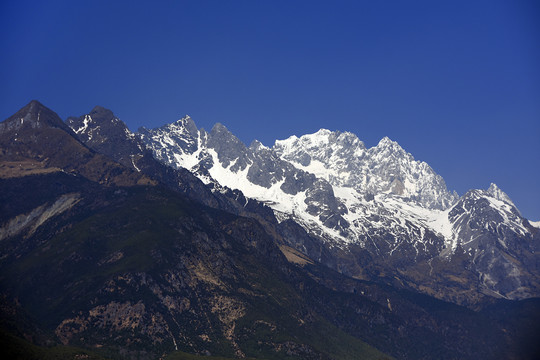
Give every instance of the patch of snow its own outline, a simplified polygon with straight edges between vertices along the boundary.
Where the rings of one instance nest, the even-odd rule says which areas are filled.
[[[527,229],[523,226],[515,214],[512,213],[512,209],[514,208],[513,204],[510,200],[510,202],[489,196],[484,197],[489,201],[491,206],[496,209],[503,218],[504,219],[503,223],[515,231],[520,233],[523,235],[527,233]]]
[[[492,183],[491,183],[489,189],[488,187],[487,193],[494,198],[509,204],[513,206],[515,206],[507,194],[500,189],[496,184]]]
[[[325,164],[320,161],[316,160],[312,160],[309,165],[305,166],[304,166],[299,163],[291,161],[292,164],[297,168],[304,171],[311,173],[320,178],[322,178],[328,181],[330,180],[331,172],[326,168]]]
[[[133,139],[135,138],[135,134],[132,132],[127,128],[123,129],[125,130],[126,136],[128,138]],[[117,118],[116,120],[118,120]]]
[[[75,131],[76,134],[84,133],[88,127],[89,124],[92,120],[93,119],[89,116],[91,115],[85,115],[84,119],[83,120],[83,126],[76,130]]]
[[[529,220],[530,225],[537,228],[540,228],[540,220],[538,221],[533,221]]]
[[[138,171],[136,172],[141,172],[141,171],[136,165],[134,161],[134,155],[131,155],[131,160],[133,167]]]

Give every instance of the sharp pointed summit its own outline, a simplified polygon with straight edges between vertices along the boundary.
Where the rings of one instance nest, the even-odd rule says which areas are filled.
[[[18,129],[29,126],[33,128],[38,128],[49,127],[62,129],[71,133],[71,131],[57,114],[36,100],[32,100],[13,115],[1,123],[0,124],[0,132]]]
[[[508,195],[498,187],[495,183],[491,183],[487,191],[488,194],[492,196],[498,200],[505,202],[513,206],[515,206],[514,204]]]

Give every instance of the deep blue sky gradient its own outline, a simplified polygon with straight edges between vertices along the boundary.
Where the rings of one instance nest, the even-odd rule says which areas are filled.
[[[144,1],[47,1],[7,0],[0,2],[0,119],[5,119],[34,98],[57,112],[62,118],[87,113],[97,104],[111,109],[135,131],[139,126],[156,127],[189,114],[199,126],[209,129],[217,122],[221,122],[248,145],[255,138],[271,146],[274,140],[314,132],[321,128],[353,132],[369,146],[374,146],[385,135],[398,142],[417,159],[428,162],[460,195],[471,188],[487,188],[492,181],[506,191],[527,218],[540,220],[540,4],[533,0],[447,1]]]

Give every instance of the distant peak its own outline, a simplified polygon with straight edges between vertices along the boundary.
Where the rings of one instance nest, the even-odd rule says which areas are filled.
[[[282,140],[275,140],[275,143],[278,144],[287,143],[291,143],[295,142],[299,140],[298,136],[294,135],[292,135],[287,138]]]
[[[323,128],[322,128],[317,131],[317,132],[310,134],[302,135],[299,139],[301,142],[306,143],[310,143],[321,144],[329,142],[329,138],[330,139],[333,132],[327,129]]]
[[[262,149],[266,150],[270,149],[264,145],[258,140],[253,140],[249,147],[250,149],[254,151],[258,151]]]
[[[329,130],[324,128],[322,128],[320,129],[315,133],[312,135],[317,135],[326,136],[331,134],[333,132]]]
[[[98,105],[99,106],[95,106],[91,111],[89,115],[91,115],[93,117],[97,117],[111,119],[115,117],[112,111],[103,107]]]
[[[39,101],[34,99],[29,102],[27,106],[34,107],[34,106],[41,107],[45,107],[44,105],[39,102]]]
[[[390,137],[384,136],[379,142],[377,146],[393,145],[398,143],[394,141],[389,138]]]
[[[495,183],[491,183],[487,191],[488,194],[494,198],[507,203],[513,205],[513,203],[507,194],[500,189]]]
[[[501,191],[499,187],[494,183],[491,183],[487,191],[491,193],[498,192],[500,192]]]
[[[196,125],[192,118],[189,115],[185,115],[185,116],[178,120],[173,124],[181,128],[184,128],[195,137],[198,131],[198,130]]]
[[[342,143],[347,144],[349,144],[349,146],[354,146],[358,147],[362,149],[365,149],[365,144],[353,133],[347,131],[340,133],[341,132],[336,132],[336,134],[338,134],[337,140]]]
[[[375,147],[375,149],[384,150],[390,150],[395,152],[399,152],[404,151],[402,147],[395,141],[391,140],[389,137],[385,136],[379,142]]]
[[[212,133],[219,132],[229,132],[229,130],[222,124],[218,122],[213,127],[211,131]]]
[[[109,110],[99,105],[97,105],[92,109],[92,113],[93,112],[108,111]]]
[[[19,110],[19,112],[30,113],[36,113],[41,110],[46,110],[51,111],[53,110],[50,110],[45,106],[43,104],[36,100],[31,100],[29,103]]]
[[[192,120],[192,118],[188,115],[187,114],[185,115],[176,121],[176,123],[182,124],[188,121]]]
[[[17,128],[29,123],[34,127],[49,126],[65,129],[66,131],[67,127],[59,116],[54,112],[36,100],[32,100],[15,114],[5,121],[10,122],[17,122]]]
[[[174,123],[181,126],[183,126],[187,124],[194,123],[193,119],[188,115],[185,115],[179,119]]]

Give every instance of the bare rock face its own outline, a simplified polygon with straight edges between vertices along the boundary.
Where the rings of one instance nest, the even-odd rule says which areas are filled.
[[[106,184],[130,185],[139,184],[155,184],[152,180],[141,174],[131,171],[106,157],[87,148],[78,140],[74,132],[52,111],[36,101],[32,101],[12,116],[0,124],[0,146],[3,150],[0,154],[0,163],[22,161],[41,164],[42,167],[50,168],[81,175],[93,181],[97,181]]]
[[[36,129],[49,128],[55,128],[63,130],[70,133],[69,129],[64,122],[60,119],[56,113],[42,105],[38,100],[33,100],[16,113],[1,123],[0,124],[0,134],[6,134],[16,132],[28,128]]]
[[[137,142],[135,136],[120,119],[119,119],[109,110],[97,105],[90,113],[77,118],[71,116],[66,120],[66,124],[71,128],[81,142],[98,152],[108,155],[116,161],[128,167],[132,167],[136,170],[136,164],[141,156],[135,156],[143,150],[141,144]]]
[[[79,117],[69,117],[66,122],[76,135],[78,139],[91,149],[107,156],[125,166],[135,171],[178,190],[197,201],[213,207],[226,206],[223,202],[216,198],[206,186],[190,172],[183,168],[175,169],[164,165],[155,159],[150,151],[145,146],[139,134],[130,132],[124,122],[117,118],[110,110],[97,106],[89,113]],[[180,124],[187,133],[193,132],[197,130],[191,119],[187,119]],[[185,148],[193,148],[194,142],[184,142]]]

